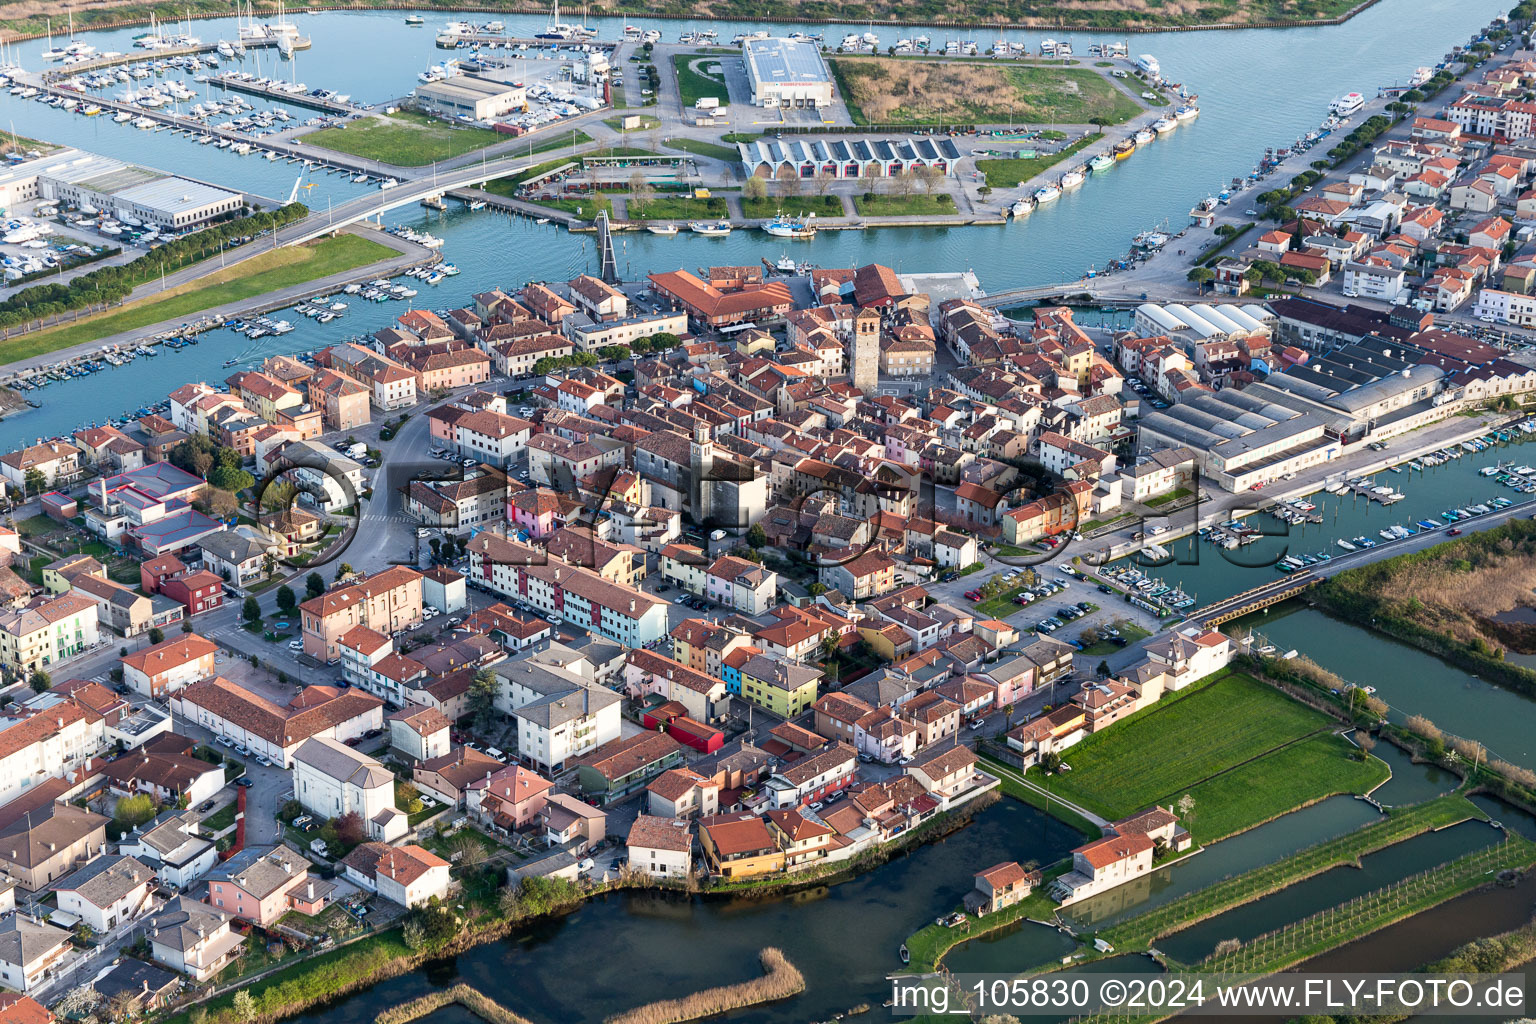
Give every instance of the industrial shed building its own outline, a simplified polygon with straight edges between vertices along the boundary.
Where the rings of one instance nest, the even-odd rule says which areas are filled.
[[[933,167],[947,175],[953,175],[961,154],[949,138],[917,138],[904,140],[839,140],[789,141],[767,140],[738,144],[738,153],[748,174],[770,179],[811,178],[824,171],[838,179],[856,179],[866,174],[877,177],[890,177],[922,167]]]

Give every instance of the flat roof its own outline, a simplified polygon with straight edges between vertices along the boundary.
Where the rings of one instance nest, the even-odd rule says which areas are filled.
[[[755,81],[765,83],[830,83],[830,74],[817,47],[811,43],[781,38],[746,41],[745,56],[749,72]]]
[[[417,94],[448,96],[472,99],[489,99],[524,93],[524,87],[496,81],[476,76],[464,74],[435,82],[417,86]]]

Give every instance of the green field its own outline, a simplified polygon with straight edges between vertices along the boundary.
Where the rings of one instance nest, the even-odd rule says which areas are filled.
[[[840,197],[832,195],[818,196],[770,196],[760,199],[742,198],[743,215],[749,218],[771,218],[781,211],[786,215],[797,216],[814,212],[817,216],[844,217],[844,208]]]
[[[877,194],[871,197],[860,195],[853,200],[858,214],[869,216],[926,216],[953,215],[958,212],[952,197],[946,193],[938,193],[930,195],[923,191],[907,196]]]
[[[694,54],[677,54],[672,58],[682,105],[692,108],[700,98],[716,97],[724,107],[728,101],[728,90],[723,79],[709,76],[697,69],[720,63],[720,57]]]
[[[612,216],[611,200],[604,196],[580,195],[569,198],[550,200],[533,200],[533,204],[542,207],[567,213],[585,219],[594,220],[600,211],[606,211]]]
[[[484,128],[459,126],[415,112],[402,111],[378,117],[364,117],[342,127],[326,128],[301,136],[298,142],[400,166],[421,166],[481,149],[495,143],[508,141],[508,137]]]
[[[187,320],[206,309],[244,300],[396,256],[397,251],[356,235],[343,234],[297,247],[288,247],[260,254],[233,267],[105,313],[97,314],[70,324],[7,340],[2,347],[6,361],[20,360],[169,320]]]
[[[976,159],[976,168],[985,175],[987,183],[995,189],[1015,188],[1019,182],[1027,181],[1066,159],[1101,137],[1097,134],[1092,134],[1055,153],[1048,153],[1026,159],[1008,158]]]
[[[1119,124],[1137,115],[1144,108],[1099,72],[1080,68],[879,57],[832,57],[829,65],[856,124]]]
[[[712,196],[707,199],[696,199],[691,197],[660,194],[642,205],[631,199],[627,206],[628,217],[632,220],[648,219],[653,220],[680,220],[717,218],[729,216],[727,201],[722,196]]]
[[[668,148],[679,150],[699,156],[712,158],[727,162],[735,162],[740,160],[739,154],[735,148],[697,140],[683,138],[670,140],[664,144]]]
[[[1051,778],[1052,791],[1113,821],[1157,804],[1166,806],[1191,792],[1196,800],[1195,820],[1188,826],[1199,842],[1210,842],[1330,793],[1367,790],[1388,775],[1381,761],[1359,762],[1350,758],[1351,746],[1330,734],[1332,720],[1244,675],[1233,673],[1196,689],[1173,695],[1102,732],[1093,734],[1062,754],[1072,771]]]

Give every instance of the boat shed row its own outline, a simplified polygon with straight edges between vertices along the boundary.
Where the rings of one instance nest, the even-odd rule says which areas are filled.
[[[837,179],[854,179],[862,176],[889,177],[927,167],[935,168],[948,176],[953,174],[962,154],[951,139],[919,137],[905,140],[840,140],[790,141],[764,140],[736,145],[741,160],[749,174],[769,179],[812,178],[824,171]]]
[[[1174,303],[1161,306],[1153,303],[1146,303],[1136,308],[1135,321],[1137,329],[1145,336],[1167,335],[1171,337],[1195,335],[1202,340],[1237,339],[1272,336],[1277,318],[1273,312],[1258,304],[1242,306],[1228,303],[1216,306],[1203,303],[1188,305]]]

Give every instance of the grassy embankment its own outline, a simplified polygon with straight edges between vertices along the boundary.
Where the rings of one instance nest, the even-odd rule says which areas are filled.
[[[1257,825],[1298,806],[1340,793],[1365,793],[1389,776],[1385,764],[1376,759],[1358,760],[1356,748],[1332,732],[1334,720],[1242,674],[1231,673],[1175,693],[1103,731],[1091,735],[1063,754],[1072,771],[1051,778],[1051,788],[1063,797],[1112,821],[1155,805],[1169,806],[1187,795],[1194,798],[1196,811],[1187,825],[1197,841],[1205,844]],[[1031,769],[1030,777],[1043,780],[1038,769]]]
[[[169,320],[190,319],[203,310],[260,296],[268,292],[311,281],[395,256],[396,250],[356,235],[343,234],[295,247],[291,246],[260,254],[233,267],[106,312],[0,343],[0,360],[20,360]]]
[[[1415,646],[1476,673],[1529,694],[1536,693],[1536,670],[1505,660],[1505,648],[1528,652],[1536,649],[1536,625],[1496,622],[1499,613],[1536,603],[1536,521],[1513,518],[1497,528],[1471,533],[1421,551],[1397,556],[1337,574],[1312,592],[1312,599],[1330,613]]]
[[[976,161],[977,170],[983,173],[988,183],[995,189],[1015,188],[1019,182],[1026,182],[1056,165],[1063,162],[1087,146],[1101,138],[1101,134],[1091,134],[1054,153],[1043,153],[1031,158],[1002,158],[980,159]]]
[[[742,201],[743,215],[749,218],[771,218],[781,211],[786,215],[795,216],[814,213],[819,217],[839,217],[845,215],[841,197],[833,195],[822,195],[812,196],[800,195],[796,196],[769,196],[761,198],[744,197]]]
[[[921,193],[903,196],[899,195],[875,194],[871,196],[858,195],[853,200],[858,214],[869,216],[939,216],[953,215],[958,212],[952,196],[946,193],[929,194]]]
[[[690,153],[697,156],[707,157],[727,162],[738,162],[740,158],[739,154],[735,148],[703,141],[683,138],[669,140],[664,145],[665,147]]]
[[[1000,63],[894,59],[882,56],[832,57],[830,66],[855,124],[1119,124],[1141,113],[1144,107],[1096,71],[1078,68],[1027,66]]]
[[[344,126],[325,128],[300,136],[297,142],[399,166],[416,167],[476,151],[496,143],[509,141],[509,137],[484,128],[456,125],[412,111],[399,111],[394,114],[362,117]]]

